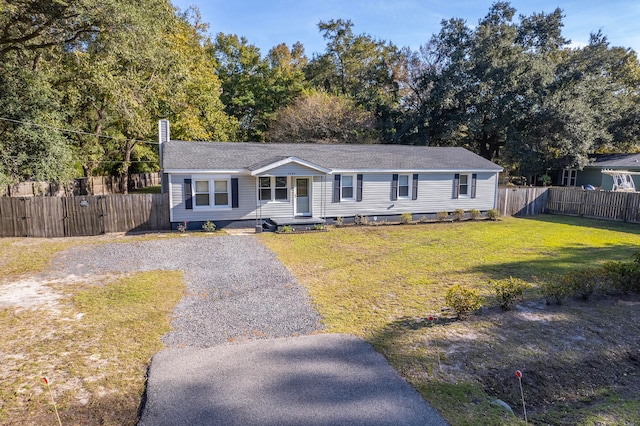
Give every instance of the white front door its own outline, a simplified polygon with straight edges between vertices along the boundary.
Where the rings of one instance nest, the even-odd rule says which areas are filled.
[[[295,178],[295,216],[310,216],[311,214],[310,178]]]

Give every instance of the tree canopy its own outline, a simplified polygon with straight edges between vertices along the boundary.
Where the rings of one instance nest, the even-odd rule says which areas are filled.
[[[592,153],[625,152],[640,150],[640,64],[634,50],[610,45],[604,33],[593,33],[589,45],[573,49],[562,33],[564,16],[561,9],[522,16],[507,2],[497,1],[474,26],[456,17],[441,22],[440,29],[416,51],[355,31],[356,25],[346,18],[318,22],[318,31],[326,42],[325,50],[308,57],[302,44],[278,44],[264,54],[241,35],[218,33],[212,37],[196,9],[177,11],[168,0],[68,0],[62,1],[0,0],[0,183],[31,179],[61,181],[79,174],[120,174],[157,169],[156,123],[159,118],[169,118],[174,138],[191,140],[371,143],[391,143],[465,147],[503,166],[511,173],[533,177],[553,169],[583,167]]]

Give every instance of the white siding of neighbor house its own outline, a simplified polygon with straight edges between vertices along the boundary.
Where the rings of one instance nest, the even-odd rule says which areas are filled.
[[[418,200],[402,199],[391,201],[392,173],[363,173],[363,196],[360,202],[344,200],[338,203],[333,203],[333,175],[322,175],[318,172],[296,164],[288,164],[267,172],[272,176],[288,176],[289,200],[285,202],[276,201],[262,202],[259,214],[262,218],[277,217],[294,217],[294,193],[293,186],[295,177],[312,177],[311,195],[312,199],[312,216],[317,217],[350,217],[358,213],[366,215],[398,215],[406,212],[413,213],[435,213],[439,211],[453,211],[460,208],[466,210],[476,209],[484,211],[494,208],[497,174],[489,172],[477,173],[476,198],[453,198],[454,173],[419,173]],[[188,221],[245,220],[256,219],[257,210],[256,177],[247,175],[233,175],[238,178],[239,208],[232,209],[190,210],[185,209],[184,180],[192,175],[171,175],[171,194],[172,222]],[[409,175],[409,183],[413,185],[413,173],[404,173]],[[354,194],[356,181],[354,172]],[[411,187],[408,192],[411,197]],[[199,176],[203,174],[193,174]]]

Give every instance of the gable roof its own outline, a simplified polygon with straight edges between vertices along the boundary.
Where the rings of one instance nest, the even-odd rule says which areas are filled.
[[[254,171],[291,158],[330,170],[387,170],[391,171],[416,170],[453,170],[502,171],[501,167],[463,148],[457,147],[434,147],[380,144],[369,145],[357,144],[319,144],[291,143],[287,144],[236,142],[202,142],[168,141],[163,144],[163,169],[168,172],[179,170],[247,170]]]
[[[592,157],[595,161],[587,166],[584,167],[610,168],[627,169],[627,168],[634,169],[640,169],[640,152],[635,154],[616,154],[596,155]]]

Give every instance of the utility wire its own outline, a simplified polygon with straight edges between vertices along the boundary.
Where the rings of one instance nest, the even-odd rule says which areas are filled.
[[[10,122],[28,125],[32,126],[45,128],[62,132],[78,134],[83,135],[92,136],[100,138],[117,139],[117,137],[104,135],[99,135],[94,133],[90,133],[81,131],[65,129],[55,127],[46,125],[29,122],[1,117],[0,116],[0,120]],[[138,142],[142,143],[159,145],[159,142],[154,142],[150,141],[140,140],[133,139],[134,142]]]

